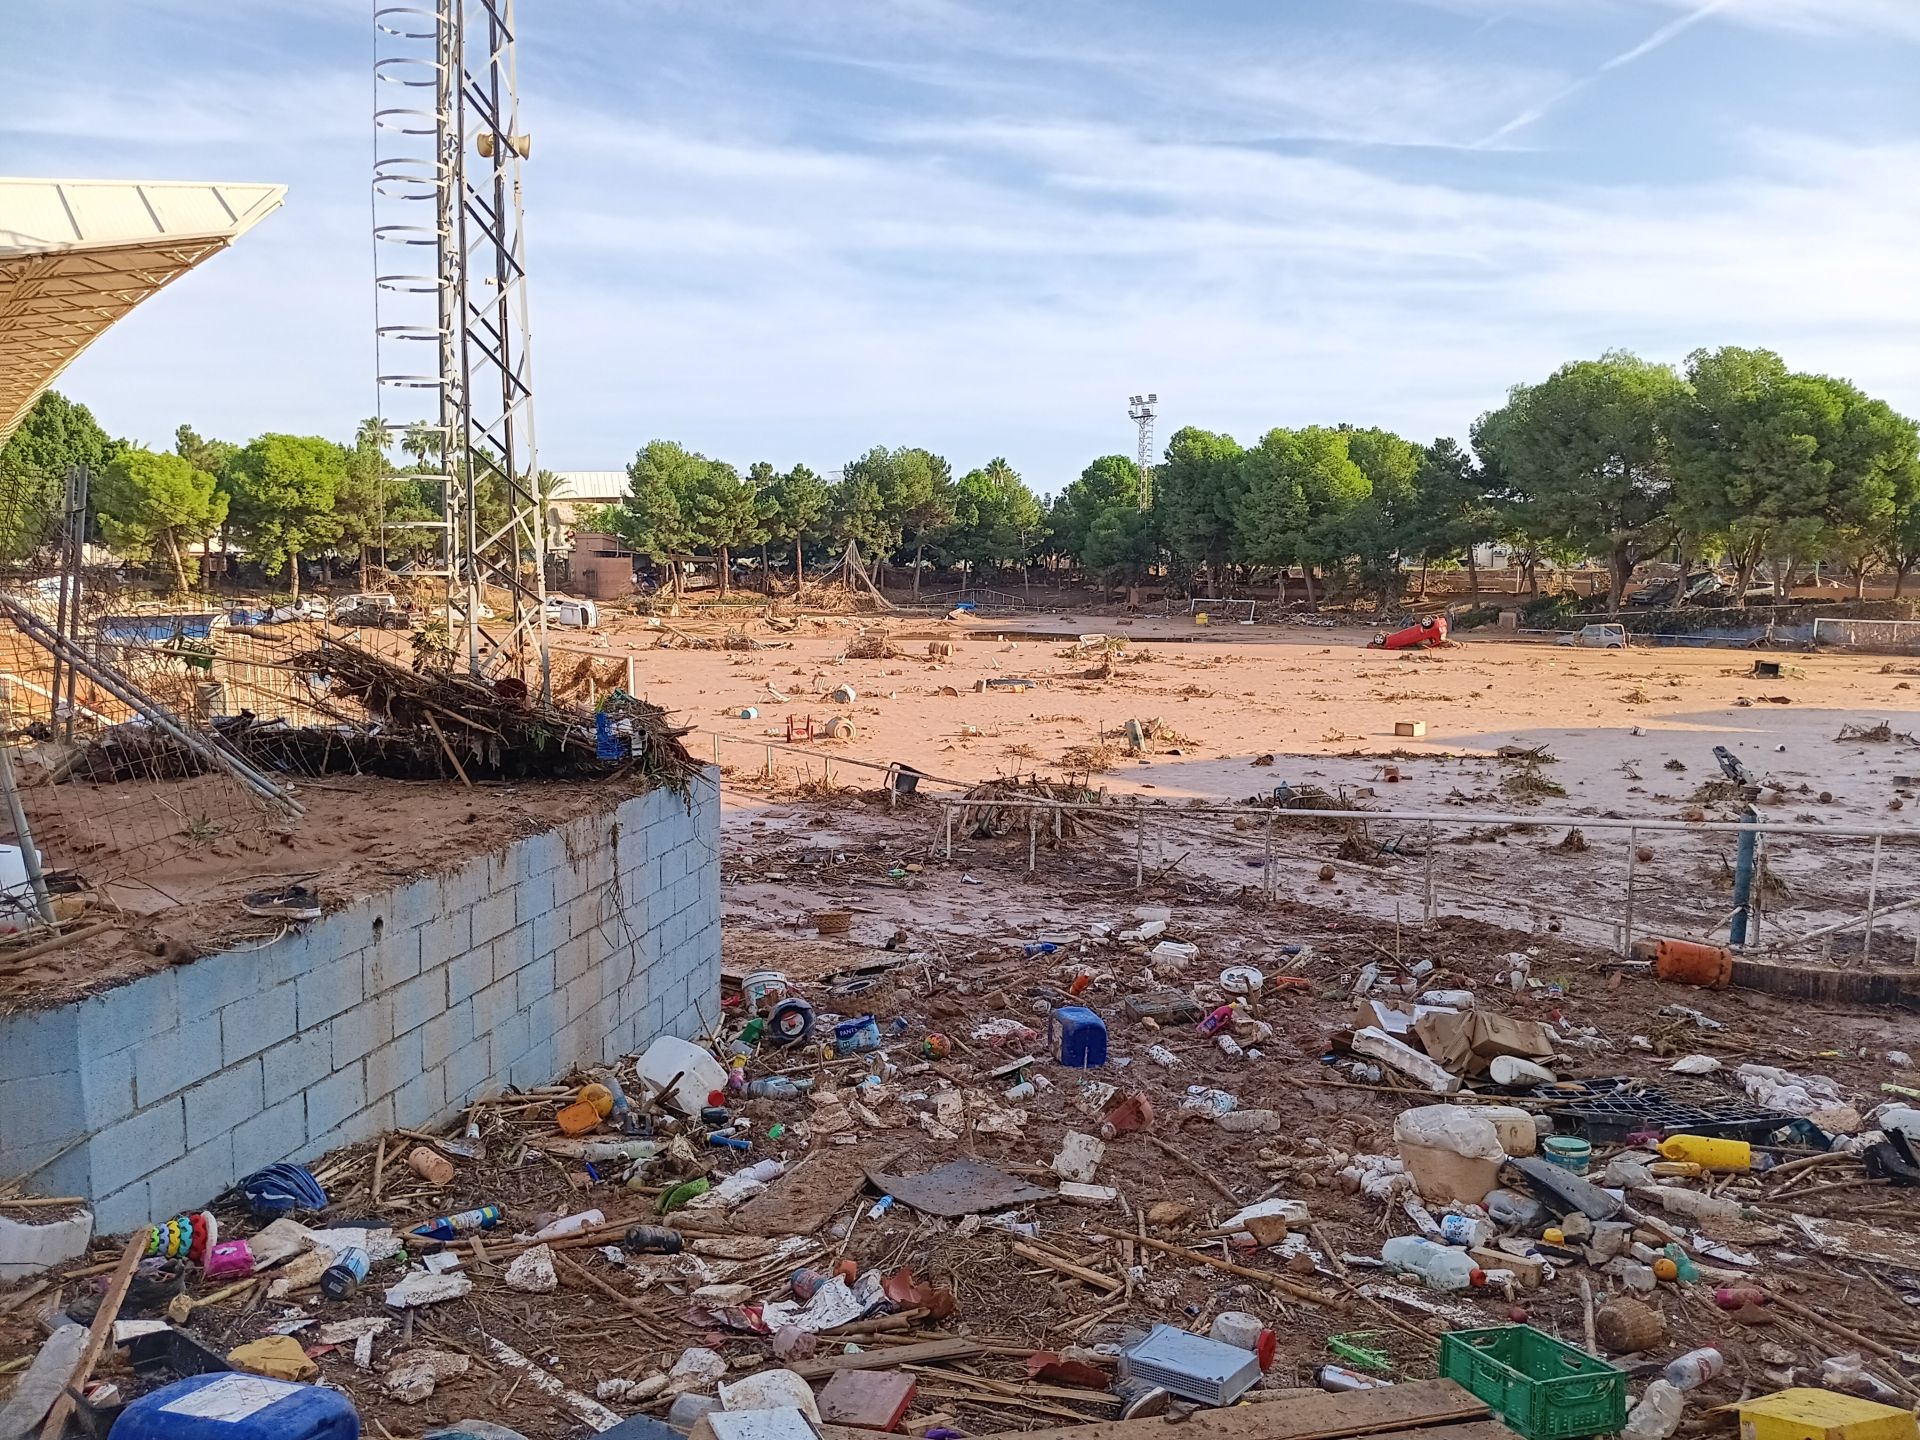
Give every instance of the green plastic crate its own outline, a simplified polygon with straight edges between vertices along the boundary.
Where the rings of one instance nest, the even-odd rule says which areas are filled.
[[[1627,1418],[1626,1375],[1618,1369],[1527,1324],[1450,1332],[1442,1336],[1440,1372],[1488,1403],[1496,1417],[1530,1440],[1563,1440],[1619,1431]]]

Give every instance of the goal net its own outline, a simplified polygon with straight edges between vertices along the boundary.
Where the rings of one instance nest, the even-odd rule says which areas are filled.
[[[1870,620],[1819,617],[1814,620],[1814,646],[1844,647],[1873,653],[1920,654],[1920,621]]]
[[[1250,599],[1192,598],[1189,602],[1189,615],[1204,612],[1226,618],[1251,621],[1255,616],[1256,601]]]

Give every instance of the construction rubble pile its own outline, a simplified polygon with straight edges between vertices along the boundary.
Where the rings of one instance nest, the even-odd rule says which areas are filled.
[[[1920,1204],[1920,1092],[1889,1078],[1877,1094],[1819,1073],[1819,1054],[1735,1033],[1716,1016],[1725,952],[1661,941],[1591,979],[1602,994],[1629,982],[1661,997],[1645,1034],[1578,1022],[1536,953],[1446,955],[1445,934],[1418,937],[1433,953],[1271,944],[1265,963],[1221,966],[1173,907],[1138,906],[957,961],[902,935],[809,977],[768,969],[730,975],[715,1028],[536,1090],[487,1097],[439,1133],[391,1133],[313,1164],[271,1166],[207,1207],[37,1274],[0,1273],[0,1355],[13,1354],[0,1434],[177,1435],[221,1414],[327,1422],[328,1434],[542,1436],[596,1432],[712,1440],[803,1440],[861,1430],[951,1438],[1098,1424],[1110,1440],[1183,1419],[1208,1431],[1325,1437],[1450,1429],[1551,1440],[1619,1432],[1638,1440],[1724,1428],[1758,1440],[1912,1440],[1920,1388]],[[1850,1073],[1899,1073],[1905,1054],[1846,1052]],[[17,1230],[66,1217],[0,1205]]]

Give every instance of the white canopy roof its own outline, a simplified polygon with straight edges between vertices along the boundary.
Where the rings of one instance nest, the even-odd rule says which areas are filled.
[[[4,442],[36,399],[94,339],[143,300],[234,241],[283,202],[284,185],[0,178],[0,444]]]

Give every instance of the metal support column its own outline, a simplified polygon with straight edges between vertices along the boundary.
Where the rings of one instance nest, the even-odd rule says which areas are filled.
[[[1752,916],[1759,817],[1755,808],[1750,805],[1743,811],[1742,820],[1751,827],[1740,831],[1736,844],[1734,888],[1734,915],[1729,927],[1729,944],[1732,949],[1744,949],[1748,943],[1749,926]]]

